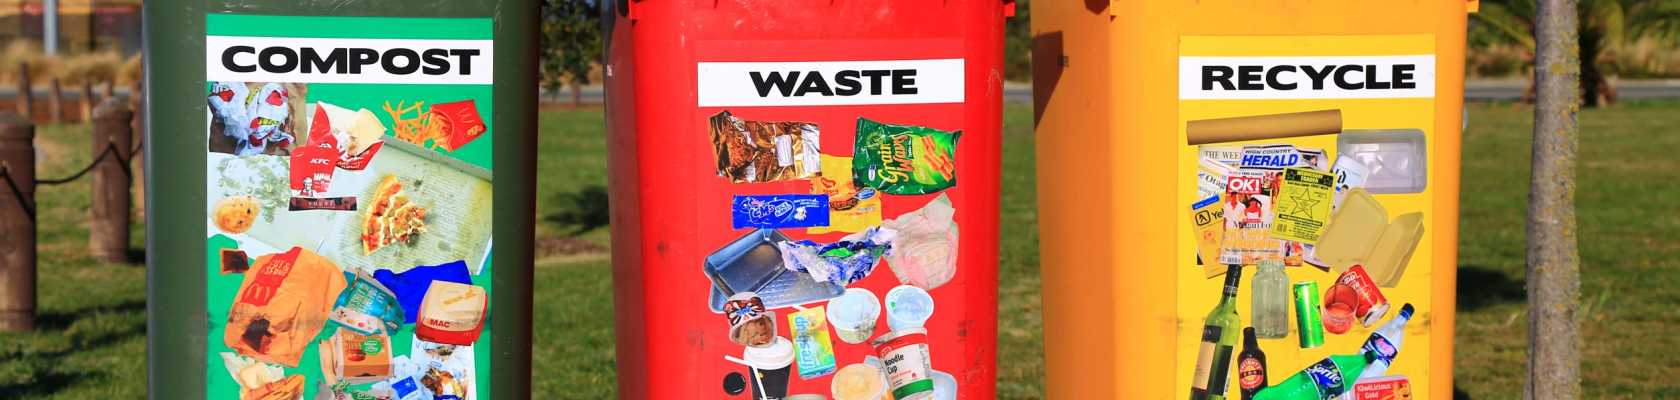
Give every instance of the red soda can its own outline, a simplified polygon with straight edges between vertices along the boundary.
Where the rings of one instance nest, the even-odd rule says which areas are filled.
[[[1386,298],[1361,265],[1354,265],[1340,275],[1337,280],[1337,284],[1345,285],[1353,289],[1357,296],[1358,301],[1355,305],[1354,316],[1360,320],[1362,326],[1369,327],[1378,322],[1386,315],[1389,305]]]

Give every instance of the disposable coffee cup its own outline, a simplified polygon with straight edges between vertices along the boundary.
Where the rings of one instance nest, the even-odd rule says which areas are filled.
[[[770,345],[762,347],[747,347],[743,354],[742,359],[746,361],[753,370],[750,376],[750,387],[754,394],[754,399],[761,400],[784,400],[787,396],[789,379],[795,354],[791,341],[781,337],[777,337]]]
[[[910,285],[900,285],[890,290],[885,297],[888,324],[892,331],[899,331],[923,328],[926,321],[932,314],[934,310],[934,301],[927,291],[918,287]]]
[[[880,303],[873,293],[859,288],[849,288],[839,297],[829,301],[826,311],[828,321],[835,329],[836,336],[845,343],[856,344],[866,342],[873,334],[881,309]]]

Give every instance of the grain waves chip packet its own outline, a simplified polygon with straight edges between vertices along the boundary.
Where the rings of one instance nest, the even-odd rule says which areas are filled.
[[[858,118],[853,164],[854,180],[863,185],[875,188],[883,193],[899,195],[914,195],[934,193],[956,185],[956,170],[955,161],[956,143],[962,131],[945,131],[921,126],[884,124],[864,118]]]

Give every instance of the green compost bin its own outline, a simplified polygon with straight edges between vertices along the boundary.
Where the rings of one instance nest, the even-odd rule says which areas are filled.
[[[225,1],[152,0],[145,7],[147,131],[145,151],[148,288],[148,395],[157,399],[219,399],[261,395],[291,398],[343,394],[340,398],[457,396],[466,400],[530,397],[532,244],[534,219],[536,3],[529,1]]]

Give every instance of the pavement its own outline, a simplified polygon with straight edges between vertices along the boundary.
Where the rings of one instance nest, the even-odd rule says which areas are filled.
[[[1465,99],[1474,101],[1519,100],[1522,96],[1527,84],[1526,80],[1516,79],[1498,79],[1494,80],[1472,80],[1466,84]],[[1680,98],[1680,78],[1666,80],[1625,80],[1617,83],[1617,89],[1621,100]],[[1004,85],[1004,99],[1011,102],[1032,102],[1032,88],[1030,83],[1009,82]],[[599,85],[585,86],[581,93],[582,102],[586,104],[601,104],[604,100],[604,88]],[[546,102],[570,102],[571,94],[569,90],[562,90],[558,92],[541,92],[541,99]],[[16,95],[15,88],[0,88],[0,98],[10,98]],[[62,93],[67,100],[80,98],[79,90],[67,90]],[[46,91],[36,87],[36,99],[45,100]],[[127,88],[116,88],[117,95],[127,95]]]

